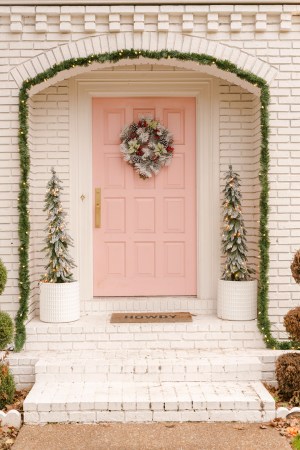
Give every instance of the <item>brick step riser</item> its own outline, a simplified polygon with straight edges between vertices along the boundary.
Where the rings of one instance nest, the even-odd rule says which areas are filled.
[[[89,350],[101,350],[105,351],[114,350],[136,350],[147,349],[151,350],[166,349],[196,349],[203,350],[230,349],[239,350],[240,348],[251,349],[259,349],[263,348],[261,341],[250,340],[252,339],[242,341],[236,340],[198,340],[197,338],[193,339],[189,333],[188,338],[184,337],[177,337],[177,340],[168,340],[167,336],[164,340],[130,340],[126,341],[122,340],[105,341],[95,340],[88,340],[81,342],[76,341],[76,337],[71,341],[63,340],[55,342],[51,341],[42,341],[28,342],[25,346],[24,350],[29,351],[48,351]]]
[[[222,422],[226,421],[249,422],[268,422],[274,418],[274,411],[247,410],[214,409],[208,408],[196,410],[161,411],[145,410],[144,409],[132,411],[133,410],[121,411],[107,410],[63,411],[40,412],[35,411],[25,412],[24,417],[25,424],[65,423],[73,422],[82,423],[120,422],[183,422],[187,421],[192,422],[206,421],[207,422]]]
[[[36,374],[36,381],[47,382],[59,381],[64,382],[67,377],[70,382],[101,382],[99,381],[106,382],[114,381],[125,382],[176,382],[176,381],[181,382],[210,382],[233,381],[260,381],[262,377],[260,371],[256,372],[224,373],[183,373],[179,374],[173,373],[136,373],[103,373],[99,374],[95,373],[87,373],[83,374],[77,373],[54,373],[56,374],[50,373]]]
[[[188,311],[195,314],[204,315],[216,313],[215,309],[210,301],[205,301],[194,298],[168,297],[156,298],[150,297],[146,298],[125,298],[101,298],[101,300],[95,299],[91,301],[87,301],[82,305],[85,313],[92,314],[122,312],[148,312],[146,313],[161,312]]]
[[[87,340],[131,340],[136,339],[136,336],[141,336],[141,340],[157,340],[169,338],[167,340],[178,340],[178,334],[182,337],[191,335],[195,338],[202,339],[212,339],[211,336],[218,340],[223,339],[231,339],[238,340],[242,339],[245,334],[247,334],[247,339],[255,339],[258,335],[256,325],[252,323],[250,328],[239,327],[238,324],[226,323],[222,324],[222,327],[208,326],[204,323],[195,323],[185,324],[176,323],[162,324],[125,324],[120,326],[119,324],[114,327],[108,325],[98,326],[94,328],[81,328],[74,325],[74,329],[66,326],[64,327],[51,326],[43,328],[28,329],[26,342],[30,342],[32,338],[35,340],[39,338],[57,341],[57,335],[64,336],[66,340],[71,337],[76,338],[80,341]]]

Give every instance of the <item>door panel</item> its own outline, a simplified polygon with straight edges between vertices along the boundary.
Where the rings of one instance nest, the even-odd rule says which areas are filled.
[[[94,252],[94,296],[144,296],[167,295],[196,295],[196,206],[195,155],[195,98],[142,98],[93,98],[93,188],[101,188],[101,228],[93,228]],[[159,174],[143,181],[123,159],[119,148],[120,142],[119,136],[123,127],[133,121],[137,121],[142,116],[150,116],[156,118],[173,133],[175,150],[171,166],[162,168]]]

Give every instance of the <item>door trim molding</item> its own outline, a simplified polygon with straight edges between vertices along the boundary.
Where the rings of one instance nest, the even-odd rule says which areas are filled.
[[[70,228],[74,241],[74,257],[78,264],[76,275],[80,281],[81,300],[91,300],[93,296],[93,279],[92,186],[92,112],[91,105],[92,97],[145,96],[191,96],[196,98],[196,166],[197,230],[197,297],[202,300],[216,300],[216,289],[219,272],[220,249],[219,242],[219,117],[218,79],[201,76],[197,73],[133,71],[123,72],[104,71],[69,79],[70,95],[70,181],[71,188],[70,221]],[[79,197],[85,196],[84,201]]]

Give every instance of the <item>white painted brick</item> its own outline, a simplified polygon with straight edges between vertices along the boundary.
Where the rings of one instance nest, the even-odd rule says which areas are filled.
[[[45,22],[39,21],[41,22],[36,22],[36,26],[35,28],[38,33],[44,33],[48,31],[48,26],[47,22]]]
[[[173,421],[171,422],[181,421],[181,414],[183,413],[176,411],[166,411],[160,412],[154,411],[153,414],[153,421],[158,422],[166,422]]]
[[[22,18],[21,14],[12,14],[11,16],[11,20],[10,29],[12,33],[21,33],[23,30],[23,25]]]
[[[91,14],[101,15],[105,15],[109,13],[110,11],[110,7],[108,6],[102,5],[104,6],[96,5],[98,6],[94,5],[96,6],[86,6],[85,9],[86,13]]]
[[[45,423],[49,422],[50,423],[54,423],[61,422],[61,423],[69,421],[68,420],[68,413],[66,412],[61,412],[63,411],[57,412],[52,411],[48,412],[41,412],[40,415],[40,421],[41,423]]]
[[[145,27],[144,20],[144,14],[134,14],[134,30],[137,31],[144,31]]]
[[[207,31],[210,32],[214,32],[218,31],[219,25],[218,18],[218,14],[214,14],[216,13],[212,14],[208,14],[207,17]]]
[[[61,14],[70,14],[74,16],[78,15],[82,16],[85,12],[85,7],[83,6],[75,6],[70,5],[66,6],[61,6]]]
[[[183,13],[184,9],[184,6],[182,5],[161,5],[160,7],[160,11],[163,12],[167,12],[171,14],[178,14]]]
[[[152,420],[153,413],[150,411],[142,411],[137,412],[133,411],[126,411],[125,414],[125,421],[128,422],[151,422]]]
[[[256,22],[255,27],[256,31],[266,31],[267,27],[267,15],[262,13],[258,13],[257,15],[256,13]]]
[[[158,13],[158,31],[160,31],[165,32],[169,30],[169,15],[164,13],[160,13],[159,15]]]
[[[20,87],[24,80],[24,79],[20,73],[18,69],[13,69],[11,73],[14,79],[18,85]]]
[[[36,25],[35,27],[37,32],[46,32],[48,29],[47,19],[47,15],[45,14],[36,14]]]
[[[259,5],[259,11],[266,12],[266,13],[277,12],[281,12],[282,10],[282,5],[265,5],[261,4],[263,5]]]
[[[25,412],[24,415],[24,419],[27,424],[34,424],[41,423],[40,416],[38,412]]]
[[[283,31],[290,31],[292,27],[292,16],[291,14],[283,13],[280,17],[280,30]]]
[[[123,14],[133,14],[134,10],[134,6],[128,5],[119,5],[113,6],[113,4],[110,8],[110,10],[112,13],[115,12]]]
[[[1,6],[1,15],[4,16],[9,16],[11,13],[11,7],[7,6]]]
[[[84,22],[85,31],[89,32],[93,32],[96,31],[96,16],[93,14],[85,14],[84,18],[85,24]]]
[[[153,5],[136,5],[135,8],[135,12],[139,13],[150,14],[154,14],[159,12],[159,6]]]
[[[125,415],[124,411],[97,411],[97,422],[124,422],[125,419]]]
[[[19,5],[17,6],[11,6],[11,13],[13,14],[28,15],[26,16],[34,15],[35,11],[35,7],[33,6],[23,6]]]
[[[70,33],[72,28],[71,19],[71,15],[69,14],[61,14],[60,17],[60,31],[63,33]]]
[[[235,14],[231,14],[231,25],[230,23],[231,30],[236,32],[241,31],[242,27],[242,16],[243,15],[234,13]]]
[[[169,19],[169,15],[167,14],[160,14],[162,13],[158,14],[158,21],[161,22],[167,22]]]
[[[192,32],[194,27],[194,18],[193,14],[183,14],[182,19],[182,30],[186,32]]]
[[[119,32],[120,30],[121,25],[120,24],[120,15],[118,14],[110,14],[109,17],[109,30],[112,32]]]
[[[218,21],[218,14],[216,13],[211,13],[207,15],[207,20],[210,21]]]
[[[145,24],[142,22],[135,22],[134,25],[134,31],[141,32],[145,30]]]
[[[50,5],[46,6],[36,6],[36,8],[35,9],[37,14],[46,14],[48,13],[54,16],[57,15],[59,15],[60,11],[60,7],[59,6],[55,6]]]
[[[120,22],[120,14],[110,14],[109,17],[109,21],[116,22]]]

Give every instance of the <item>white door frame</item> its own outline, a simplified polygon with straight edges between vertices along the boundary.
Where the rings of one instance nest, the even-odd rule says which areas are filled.
[[[85,75],[69,80],[70,86],[70,176],[71,192],[70,229],[75,242],[74,255],[78,265],[76,274],[80,282],[81,300],[91,300],[93,296],[93,255],[92,153],[92,97],[145,96],[191,96],[196,98],[196,187],[197,209],[197,297],[202,300],[215,301],[220,258],[219,237],[219,139],[219,115],[218,80],[190,72],[137,72],[131,71],[127,73],[104,71]]]

